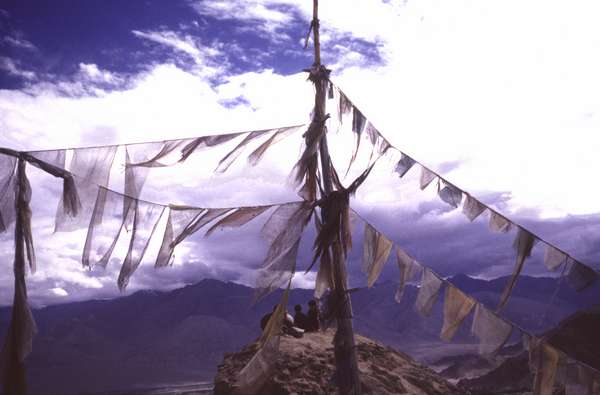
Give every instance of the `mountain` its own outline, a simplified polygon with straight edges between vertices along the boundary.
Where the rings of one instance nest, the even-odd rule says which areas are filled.
[[[256,344],[250,344],[238,353],[226,354],[215,378],[214,395],[228,395],[241,394],[248,395],[271,394],[289,395],[296,394],[338,394],[332,378],[335,370],[335,364],[333,356],[333,331],[329,330],[325,332],[307,333],[299,339],[284,335],[280,342],[280,352],[275,364],[270,370],[258,375],[257,383],[241,390],[235,386],[239,373],[256,352]],[[416,362],[408,356],[362,336],[356,334],[356,346],[362,393],[366,395],[385,395],[402,394],[425,395],[457,395],[465,393],[449,383],[430,369]]]
[[[202,380],[212,380],[224,353],[236,351],[256,338],[260,332],[258,322],[279,300],[281,292],[276,292],[254,306],[250,305],[253,289],[240,285],[212,280],[204,280],[196,284],[168,292],[142,291],[117,299],[88,301],[50,306],[33,311],[40,331],[34,342],[34,350],[27,362],[31,394],[77,394],[110,391],[157,384],[171,384]],[[474,340],[469,333],[468,318],[452,343],[442,343],[438,337],[442,322],[442,295],[429,318],[421,318],[413,309],[417,288],[409,284],[400,305],[393,298],[397,285],[386,281],[368,289],[360,289],[352,293],[353,310],[356,332],[409,354],[421,362],[431,362],[449,355],[465,354],[465,350],[474,350]],[[507,315],[520,325],[535,331],[545,331],[567,316],[600,299],[599,290],[592,289],[577,296],[563,284],[544,319],[540,313],[546,310],[556,287],[556,280],[524,277],[519,280],[506,310]],[[503,288],[503,279],[489,281],[457,276],[449,280],[491,306],[497,303],[499,291]],[[289,310],[297,303],[304,305],[312,296],[312,290],[296,289],[290,293]],[[0,308],[0,330],[5,333],[10,313],[10,308]]]

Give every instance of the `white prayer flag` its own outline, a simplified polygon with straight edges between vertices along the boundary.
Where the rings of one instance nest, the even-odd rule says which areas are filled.
[[[427,268],[424,268],[422,279],[415,305],[417,312],[423,316],[429,316],[443,284],[443,281],[436,276],[432,271]]]
[[[444,316],[443,326],[441,331],[440,338],[446,341],[450,341],[454,336],[459,327],[468,314],[470,313],[475,303],[473,299],[466,295],[457,288],[450,284],[448,284],[446,288],[443,318]]]
[[[465,201],[463,205],[463,212],[466,217],[472,222],[481,214],[482,214],[486,207],[481,203],[470,195],[466,194]]]
[[[405,289],[406,283],[410,281],[414,278],[422,267],[412,258],[407,254],[400,248],[398,246],[396,250],[397,254],[397,263],[400,270],[400,275],[398,288],[395,295],[395,301],[400,304]]]
[[[445,202],[454,207],[457,208],[460,204],[462,200],[462,191],[453,185],[449,183],[444,182],[444,187],[440,190],[438,192],[439,197]]]
[[[428,169],[426,167],[422,166],[422,170],[420,178],[420,189],[423,190],[437,177],[437,175]]]
[[[561,264],[565,263],[567,259],[567,255],[553,246],[547,243],[544,258],[544,263],[547,268],[552,271],[555,271]]]
[[[374,229],[370,224],[366,223],[365,225],[364,236],[363,257],[362,268],[363,272],[368,274],[368,286],[370,289],[379,276],[389,256],[393,243],[382,234]]]
[[[490,217],[489,226],[491,230],[497,232],[506,233],[510,230],[511,226],[511,222],[506,218],[495,212],[490,209]]]
[[[512,325],[508,323],[487,309],[482,304],[477,304],[475,310],[471,331],[479,340],[478,353],[484,355],[491,355],[497,352],[507,341],[512,331]]]
[[[403,153],[401,154],[401,158],[396,165],[395,170],[395,171],[401,179],[410,169],[416,163],[414,159]]]

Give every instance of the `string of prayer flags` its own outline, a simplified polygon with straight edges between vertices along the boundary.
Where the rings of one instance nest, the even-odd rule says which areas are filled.
[[[440,336],[441,340],[449,341],[453,338],[456,332],[463,321],[470,312],[475,304],[474,300],[462,292],[457,288],[450,284],[447,284],[446,289],[444,305],[443,321],[443,325]]]
[[[408,171],[409,171],[416,162],[416,161],[409,156],[403,153],[402,152],[400,160],[398,162],[395,167],[395,171],[401,179]]]
[[[475,219],[485,211],[486,207],[481,203],[470,195],[465,193],[466,197],[464,202],[462,211],[469,221],[473,222]]]
[[[367,274],[368,280],[368,287],[371,288],[379,276],[389,256],[393,243],[382,234],[374,229],[370,224],[365,223],[362,271]]]
[[[567,276],[567,281],[571,287],[577,291],[581,291],[586,288],[592,284],[596,281],[598,277],[598,273],[589,267],[571,259],[572,264]]]
[[[411,281],[418,273],[418,272],[423,270],[422,266],[411,257],[399,247],[396,248],[397,259],[397,263],[400,270],[400,274],[399,283],[397,290],[395,294],[395,301],[399,304],[401,301],[404,293],[405,287],[407,282]]]
[[[511,222],[506,218],[491,209],[490,211],[489,228],[495,232],[506,233],[510,230],[511,226]]]
[[[455,208],[458,208],[462,200],[462,191],[451,184],[445,181],[443,182],[444,186],[441,190],[438,183],[438,195],[442,200],[450,205]]]
[[[98,185],[107,186],[112,165],[116,152],[117,146],[106,146],[108,147],[81,148],[73,150],[73,156],[68,170],[74,175],[75,183],[81,206],[81,215],[74,217],[68,214],[68,211],[63,202],[61,201],[57,210],[55,231],[70,231],[87,227],[96,201]]]
[[[432,271],[428,268],[424,268],[420,287],[417,296],[415,306],[418,313],[425,317],[430,315],[433,306],[438,297],[440,291],[444,282]]]
[[[523,228],[519,228],[519,230],[514,241],[513,246],[517,252],[515,267],[511,276],[501,296],[497,310],[499,311],[504,307],[507,302],[519,276],[522,270],[526,258],[530,256],[531,252],[536,240],[534,236]]]
[[[474,318],[472,324],[471,331],[479,340],[478,352],[482,355],[492,355],[502,348],[512,333],[512,325],[499,317],[492,312],[485,308],[482,304],[478,303],[475,308]]]
[[[420,189],[423,190],[437,177],[437,175],[426,167],[422,166],[420,178]]]
[[[259,300],[281,286],[292,277],[295,271],[299,245],[302,233],[314,210],[311,202],[281,204],[271,215],[263,227],[261,232],[263,236],[270,244],[267,254],[259,271],[256,282],[254,301]]]

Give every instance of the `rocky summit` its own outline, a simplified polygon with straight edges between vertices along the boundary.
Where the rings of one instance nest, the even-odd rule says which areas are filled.
[[[280,344],[280,352],[269,379],[259,388],[254,388],[246,395],[263,394],[283,395],[290,394],[336,394],[336,388],[333,382],[334,367],[333,330],[315,333],[307,333],[301,338],[282,336]],[[418,363],[408,356],[360,335],[356,335],[357,348],[363,393],[383,395],[389,394],[442,395],[465,394],[460,390],[445,380],[430,369]],[[225,354],[223,363],[219,365],[217,374],[214,381],[214,395],[227,395],[240,394],[235,385],[238,374],[257,351],[257,343],[252,343],[236,353]]]

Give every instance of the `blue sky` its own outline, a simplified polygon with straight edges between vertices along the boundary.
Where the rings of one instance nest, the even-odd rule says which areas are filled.
[[[600,230],[597,177],[600,117],[600,30],[594,18],[599,8],[593,0],[567,5],[558,1],[503,2],[369,1],[352,2],[333,0],[321,2],[323,62],[333,69],[333,79],[391,143],[514,220],[522,223],[583,261],[598,267]],[[207,0],[199,1],[15,1],[0,6],[0,144],[17,149],[39,149],[154,140],[306,123],[312,106],[312,89],[301,70],[312,65],[312,48],[302,49],[313,5],[308,1],[280,0]],[[513,261],[512,234],[501,236],[487,232],[484,218],[471,224],[436,198],[433,186],[422,193],[417,186],[418,172],[414,169],[401,181],[392,172],[395,156],[382,160],[353,202],[354,208],[412,254],[444,275],[464,273],[487,278],[510,273]],[[241,205],[292,200],[296,197],[286,180],[299,149],[299,138],[284,141],[255,169],[237,168],[221,177],[187,168],[151,177],[145,196],[161,203],[177,202],[205,206]],[[34,171],[34,219],[39,255],[46,257],[37,273],[29,277],[32,299],[36,304],[118,295],[115,284],[118,267],[89,272],[78,265],[83,234],[51,234],[59,187]],[[198,240],[188,244],[174,268],[158,271],[143,266],[133,278],[130,289],[171,287],[212,277],[252,284],[252,274],[260,262],[262,249],[244,248],[256,242],[238,235],[235,244],[247,254],[236,255]],[[340,132],[339,143],[333,147],[341,165],[353,135]],[[10,270],[5,270],[0,282],[7,285],[0,294],[1,304],[10,302]],[[352,281],[360,286],[359,249],[352,254]],[[539,252],[525,272],[545,276]],[[10,234],[4,234],[2,250],[8,268],[12,255]],[[396,279],[395,265],[390,260],[382,278]],[[315,274],[297,280],[299,286],[310,286]],[[357,224],[356,246],[360,244],[362,230]],[[300,256],[308,258],[308,243]]]

